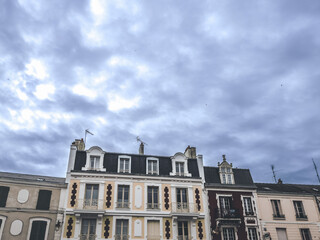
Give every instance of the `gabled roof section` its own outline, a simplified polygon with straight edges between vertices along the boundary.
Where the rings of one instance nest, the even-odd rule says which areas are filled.
[[[265,183],[254,183],[256,184],[258,193],[282,194],[286,194],[305,195],[320,195],[320,186],[318,185],[312,185],[292,184],[285,184]]]
[[[235,188],[239,187],[250,188],[256,188],[251,176],[249,169],[242,169],[234,168],[232,169],[234,176],[235,184],[222,184],[220,179],[219,168],[217,167],[204,167],[205,181],[205,183],[206,187],[210,187],[229,188]]]
[[[21,184],[29,182],[38,183],[44,184],[42,183],[56,185],[66,186],[65,182],[65,178],[56,177],[48,176],[36,175],[26,174],[14,173],[4,172],[0,172],[0,181],[13,181],[21,183]]]

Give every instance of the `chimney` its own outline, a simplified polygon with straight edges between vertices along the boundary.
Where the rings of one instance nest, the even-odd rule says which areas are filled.
[[[141,155],[144,155],[144,145],[142,141],[140,144],[139,151],[140,156]]]
[[[83,138],[79,139],[75,139],[75,140],[72,144],[74,147],[75,145],[78,151],[84,151],[85,149],[85,144],[83,140]]]
[[[282,182],[281,178],[278,179],[278,184],[283,184],[283,180]]]
[[[194,159],[198,158],[196,156],[196,147],[190,147],[190,146],[189,144],[185,151],[185,153],[184,153],[186,157],[193,159]]]

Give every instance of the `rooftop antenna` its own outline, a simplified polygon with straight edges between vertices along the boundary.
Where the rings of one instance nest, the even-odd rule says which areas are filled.
[[[92,134],[90,135],[95,135],[88,130],[90,129],[86,129],[85,132],[85,144],[86,142],[87,133]]]
[[[313,164],[316,172],[316,174],[319,182],[320,184],[320,180],[318,172],[317,167],[312,157]]]
[[[145,145],[149,145],[147,143],[141,140],[139,136],[137,136],[136,139],[136,141],[141,143]]]
[[[273,177],[276,184],[277,182],[276,175],[275,174],[274,165],[271,165],[271,170],[272,168]]]

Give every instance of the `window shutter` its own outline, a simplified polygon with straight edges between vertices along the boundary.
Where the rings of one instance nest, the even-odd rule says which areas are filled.
[[[0,207],[5,207],[6,205],[8,194],[10,188],[5,186],[0,186]]]
[[[36,209],[41,210],[49,210],[50,206],[51,197],[52,191],[46,190],[40,190],[39,192],[37,205],[36,208]]]
[[[30,239],[35,240],[43,240],[45,239],[45,235],[47,222],[45,221],[33,221],[32,223],[32,227],[30,237]]]

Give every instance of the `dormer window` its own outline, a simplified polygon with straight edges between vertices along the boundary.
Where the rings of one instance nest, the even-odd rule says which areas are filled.
[[[188,172],[188,159],[186,155],[182,153],[176,153],[172,158],[171,156],[172,166],[172,172],[170,172],[170,175],[173,176],[186,176],[190,177],[192,176],[191,173]]]
[[[82,170],[87,170],[102,171],[106,171],[105,167],[104,169],[103,166],[103,161],[105,152],[99,147],[95,146],[86,151],[86,162],[85,167],[82,167]]]
[[[100,166],[100,157],[98,156],[90,156],[90,168],[91,170],[95,170],[99,168]]]
[[[220,179],[222,184],[234,184],[234,178],[232,168],[232,163],[229,164],[226,160],[225,155],[223,155],[223,161],[220,165],[220,163],[218,163],[219,169]]]
[[[147,174],[155,175],[159,175],[159,160],[156,158],[149,157],[148,159],[147,157]]]
[[[119,156],[118,161],[118,172],[121,173],[131,173],[131,157],[127,156]]]
[[[184,176],[184,162],[176,162],[176,175],[180,176]]]

